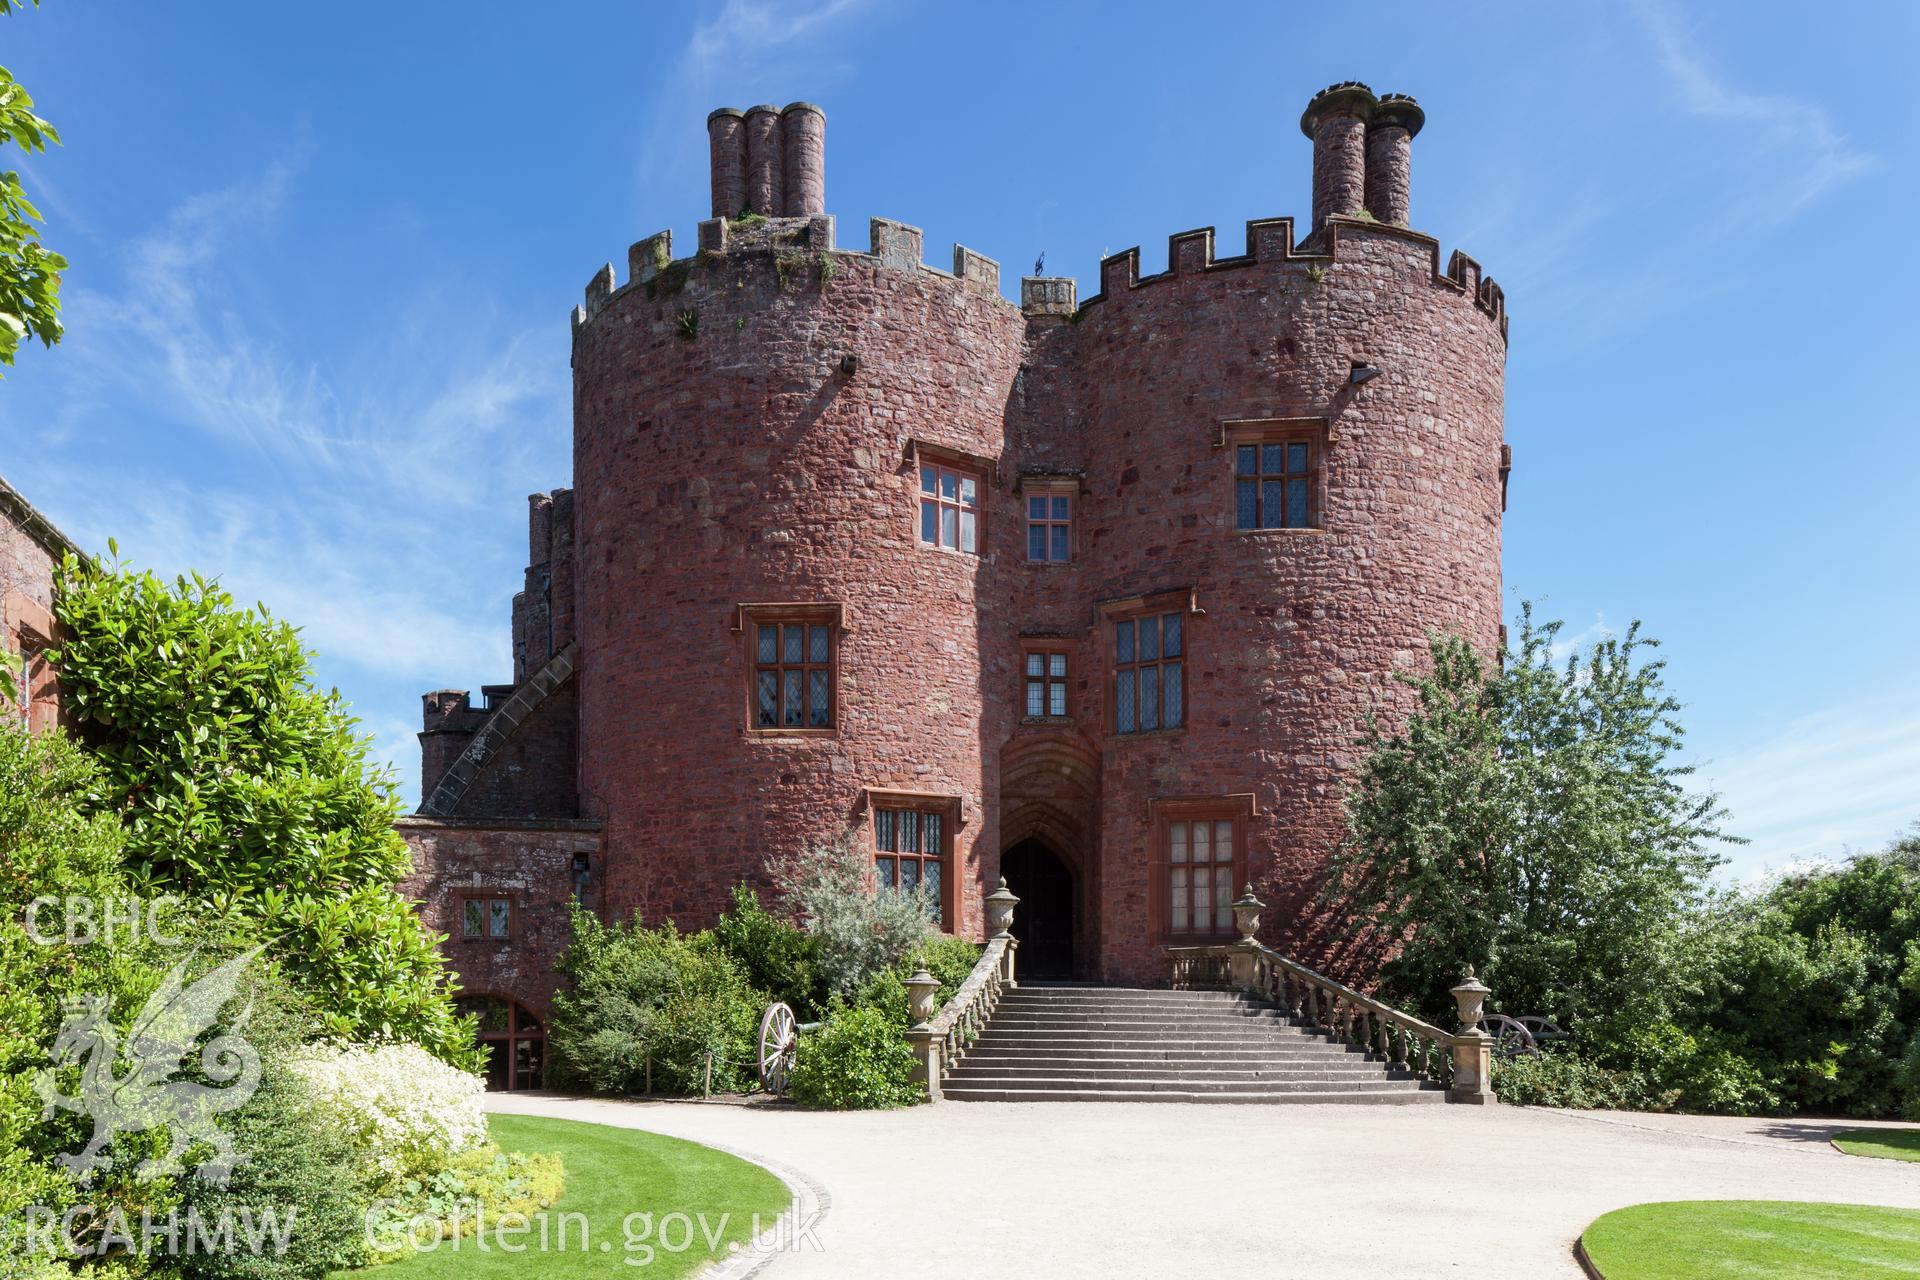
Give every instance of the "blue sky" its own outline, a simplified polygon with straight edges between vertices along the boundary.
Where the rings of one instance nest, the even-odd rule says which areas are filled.
[[[1904,226],[1919,195],[1908,97],[1920,8],[1897,2],[1830,5],[1814,23],[1801,5],[1680,1],[1208,7],[730,0],[702,5],[413,3],[368,10],[234,3],[165,6],[57,1],[0,22],[0,58],[32,89],[67,145],[20,168],[67,256],[68,342],[26,352],[0,389],[0,471],[82,543],[169,571],[194,565],[300,625],[414,793],[419,693],[507,678],[507,607],[525,559],[524,495],[569,482],[568,312],[594,268],[661,227],[687,242],[707,206],[703,117],[712,106],[811,98],[828,110],[828,204],[853,247],[873,214],[923,225],[933,261],[956,239],[1003,262],[1009,289],[1038,254],[1093,293],[1099,256],[1137,244],[1156,271],[1170,232],[1212,223],[1232,247],[1246,218],[1307,212],[1310,156],[1296,119],[1314,89],[1347,77],[1420,97],[1430,122],[1416,143],[1413,224],[1476,256],[1506,288],[1512,318],[1507,433],[1517,455],[1504,561],[1507,587],[1590,638],[1640,617],[1663,642],[1698,763],[1752,840],[1728,869],[1740,878],[1811,855],[1876,847],[1920,817],[1920,421],[1913,402],[1910,314],[1920,277]]]

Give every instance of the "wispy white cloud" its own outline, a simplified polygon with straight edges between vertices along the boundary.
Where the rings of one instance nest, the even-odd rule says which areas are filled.
[[[1828,190],[1875,168],[1877,159],[1855,147],[1820,103],[1790,95],[1760,92],[1736,84],[1698,44],[1667,0],[1633,0],[1631,8],[1684,107],[1696,116],[1743,125],[1752,198],[1741,202],[1743,213],[1778,222],[1789,220]]]
[[[524,494],[567,482],[568,379],[564,322],[527,329],[482,289],[446,279],[380,281],[369,286],[365,306],[379,321],[347,335],[288,336],[299,316],[282,299],[252,295],[242,263],[275,253],[277,231],[297,196],[298,165],[289,161],[221,190],[186,199],[128,247],[119,281],[71,295],[57,421],[34,425],[40,448],[7,466],[82,545],[99,550],[114,536],[129,562],[169,574],[191,568],[216,578],[244,604],[261,603],[301,628],[327,679],[337,681],[410,787],[417,769],[414,733],[418,691],[509,676],[507,605],[524,564]],[[131,430],[162,437],[178,465],[142,466],[114,452]]]
[[[1699,766],[1699,780],[1719,792],[1731,816],[1730,831],[1754,842],[1734,853],[1730,869],[1741,876],[1768,869],[1777,871],[1803,861],[1877,850],[1920,818],[1920,703],[1910,699],[1891,703],[1863,703],[1805,715],[1782,725],[1778,731]]]
[[[709,7],[659,81],[648,111],[652,124],[640,147],[640,169],[650,190],[704,170],[706,152],[700,126],[709,110],[726,105],[745,107],[765,100],[781,104],[799,97],[816,97],[851,73],[851,65],[821,46],[824,38],[871,5],[871,0],[823,0],[782,3],[771,0],[726,0],[716,8]]]

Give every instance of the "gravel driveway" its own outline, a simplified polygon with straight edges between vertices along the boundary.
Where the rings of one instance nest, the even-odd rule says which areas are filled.
[[[771,1280],[805,1277],[1261,1277],[1276,1280],[1332,1280],[1339,1277],[1579,1277],[1571,1241],[1596,1215],[1627,1204],[1666,1199],[1794,1199],[1920,1207],[1920,1165],[1842,1156],[1826,1140],[1846,1124],[1543,1111],[1515,1108],[952,1102],[889,1113],[811,1113],[776,1105],[622,1102],[538,1094],[493,1094],[489,1109],[570,1118],[670,1134],[770,1158],[805,1174],[830,1196],[831,1208],[817,1233],[825,1251],[781,1253],[764,1274]]]

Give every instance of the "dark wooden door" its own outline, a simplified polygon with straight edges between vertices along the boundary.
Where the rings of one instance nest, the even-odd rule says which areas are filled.
[[[1071,872],[1046,844],[1031,839],[1011,847],[1002,858],[1002,871],[1010,890],[1022,900],[1015,909],[1012,934],[1019,943],[1017,966],[1021,977],[1066,979],[1074,977],[1074,931],[1075,887]]]

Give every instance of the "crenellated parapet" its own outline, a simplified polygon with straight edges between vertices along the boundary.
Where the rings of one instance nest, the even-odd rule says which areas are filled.
[[[1330,273],[1351,253],[1342,246],[1371,236],[1405,244],[1427,255],[1433,285],[1468,298],[1495,323],[1504,341],[1508,330],[1503,290],[1490,278],[1485,277],[1478,262],[1456,249],[1442,271],[1439,240],[1422,233],[1361,217],[1333,215],[1320,235],[1312,236],[1303,249],[1295,244],[1293,218],[1253,219],[1246,224],[1244,253],[1227,257],[1215,256],[1215,229],[1209,226],[1170,235],[1167,270],[1142,277],[1138,246],[1104,258],[1100,265],[1101,290],[1080,305],[1081,313],[1113,297],[1181,278],[1231,272],[1266,263],[1297,267],[1305,280],[1316,285],[1339,283]]]
[[[827,214],[799,217],[711,219],[698,224],[698,253],[687,258],[674,258],[672,231],[663,230],[634,243],[629,250],[627,280],[622,284],[612,263],[604,264],[587,282],[582,303],[571,315],[575,337],[618,297],[636,288],[654,295],[679,293],[693,271],[771,256],[780,259],[813,258],[816,267],[824,256],[842,262],[869,260],[888,270],[916,272],[956,282],[970,291],[1002,301],[999,262],[959,243],[953,244],[951,271],[928,264],[924,257],[924,235],[920,228],[893,219],[875,218],[870,221],[870,248],[864,253],[836,248],[835,219]],[[1072,281],[1065,281],[1066,311],[1072,311]],[[1049,281],[1057,297],[1059,281]]]

